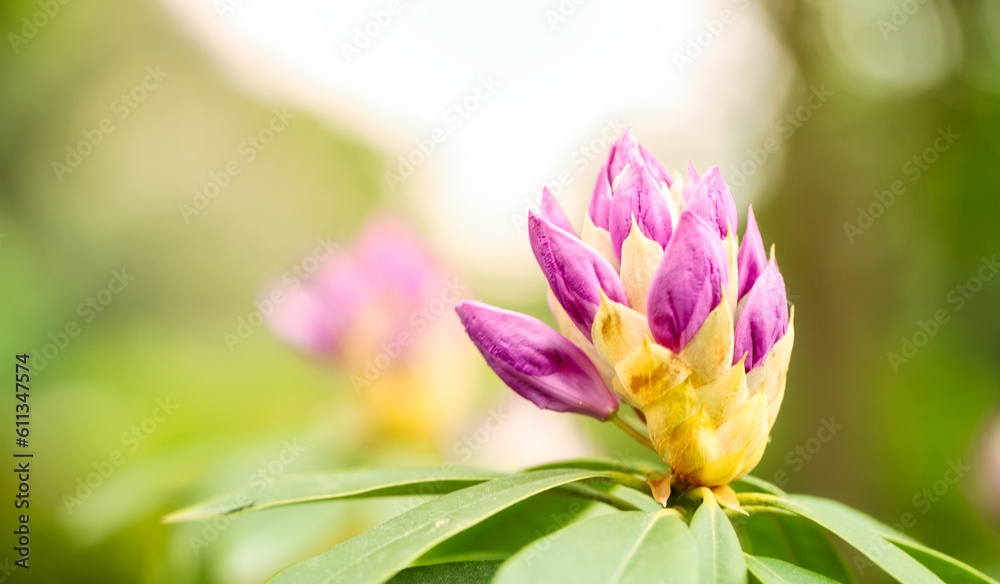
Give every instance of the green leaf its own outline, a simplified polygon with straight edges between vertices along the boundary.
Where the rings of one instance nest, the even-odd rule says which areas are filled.
[[[409,496],[419,497],[427,495],[448,493],[496,478],[501,475],[496,473],[454,469],[449,472],[439,469],[396,469],[294,474],[281,478],[262,488],[245,488],[227,493],[209,500],[175,512],[164,518],[163,522],[177,522],[203,520],[239,512],[323,500],[366,497]]]
[[[778,496],[785,496],[787,493],[777,486],[767,481],[751,475],[746,475],[735,481],[737,485],[741,483],[748,486],[757,491]]]
[[[842,555],[825,532],[821,531],[815,524],[801,517],[779,513],[754,513],[750,517],[734,518],[733,521],[742,537],[744,550],[754,555],[779,559],[825,576],[837,582],[852,583],[857,582]]]
[[[534,470],[557,469],[573,468],[591,470],[605,470],[636,474],[643,476],[651,472],[665,472],[664,469],[659,469],[650,464],[639,461],[629,462],[618,460],[593,457],[555,462],[536,466],[525,470]]]
[[[580,521],[535,542],[514,556],[502,566],[495,580],[496,584],[571,582],[575,584],[611,584],[660,582],[667,578],[674,582],[698,582],[697,552],[694,539],[687,527],[672,510],[661,510],[652,512],[617,512]]]
[[[943,580],[951,584],[1000,584],[996,580],[958,560],[947,555],[919,544],[904,540],[899,540],[892,537],[887,537],[892,543],[906,552],[933,572]]]
[[[566,497],[553,491],[542,493],[498,513],[439,544],[422,556],[418,563],[435,563],[475,558],[506,559],[533,542],[579,520],[580,516],[593,506],[589,501]]]
[[[718,505],[714,497],[708,490],[704,489],[704,500],[694,513],[690,523],[690,529],[697,543],[700,559],[701,583],[722,584],[747,583],[747,568],[736,532],[729,520]]]
[[[973,568],[947,555],[927,547],[901,532],[861,512],[831,500],[817,499],[813,504],[841,514],[866,526],[907,553],[943,580],[951,584],[979,583],[1000,584],[995,580]]]
[[[746,554],[745,556],[747,567],[751,574],[763,584],[837,584],[837,581],[787,562],[765,557],[757,557]]]
[[[898,581],[908,584],[944,584],[937,576],[911,557],[890,543],[875,531],[869,522],[859,521],[856,516],[858,512],[836,502],[809,496],[791,495],[785,497],[757,494],[742,494],[740,499],[750,504],[762,504],[790,511],[814,522],[832,532],[862,553],[872,562]]]
[[[391,519],[379,526],[339,544],[320,555],[283,570],[269,581],[275,584],[293,583],[330,582],[357,584],[374,584],[384,582],[437,544],[518,502],[559,486],[583,480],[606,478],[610,474],[601,471],[567,470],[543,470],[510,475],[441,496]]]
[[[498,561],[477,561],[475,562],[461,562],[436,564],[405,569],[389,580],[389,584],[489,584],[502,562]]]

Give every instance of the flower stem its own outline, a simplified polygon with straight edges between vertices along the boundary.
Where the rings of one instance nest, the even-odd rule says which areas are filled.
[[[633,427],[619,417],[616,411],[609,419],[624,432],[644,446],[652,450],[656,450],[649,437]]]

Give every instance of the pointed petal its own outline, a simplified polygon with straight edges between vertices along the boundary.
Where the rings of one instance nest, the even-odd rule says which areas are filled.
[[[747,296],[746,302],[742,309],[735,327],[735,337],[734,358],[739,359],[746,353],[745,367],[748,371],[762,363],[773,346],[787,331],[789,318],[784,281],[775,263],[770,263],[754,284]]]
[[[617,410],[618,402],[584,352],[542,321],[526,315],[493,307],[482,303],[465,301],[457,306],[456,310],[468,334],[489,365],[506,384],[516,392],[543,409],[581,414],[604,420]]]
[[[696,391],[706,411],[717,426],[723,423],[731,417],[735,411],[747,401],[749,397],[745,371],[741,363],[736,363],[709,383],[697,387]]]
[[[595,184],[591,200],[588,209],[587,216],[593,224],[606,230],[608,228],[612,196],[612,181],[614,177],[610,175],[609,169],[611,160],[614,156],[616,146],[612,145],[611,150],[601,169]]]
[[[728,283],[726,293],[727,300],[730,306],[730,310],[735,320],[735,316],[738,302],[737,297],[739,280],[738,269],[738,248],[736,237],[735,230],[729,229],[727,234],[723,240],[723,247],[726,253],[728,268]]]
[[[732,364],[734,340],[734,329],[731,313],[727,302],[720,302],[718,306],[710,312],[695,335],[680,353],[680,357],[691,367],[693,382],[700,385],[717,378]]]
[[[624,305],[611,300],[601,291],[601,303],[593,321],[592,334],[593,342],[598,352],[604,361],[614,366],[626,356],[637,348],[649,334],[648,324],[644,316]]]
[[[739,248],[737,260],[739,280],[738,299],[742,299],[752,286],[767,265],[766,253],[751,204],[748,213],[746,229]]]
[[[637,224],[633,221],[632,229],[629,235],[622,244],[620,275],[630,306],[639,313],[646,314],[646,304],[649,288],[654,275],[663,255],[663,249],[661,245],[643,235]]]
[[[643,338],[642,344],[614,365],[620,387],[619,392],[630,403],[645,410],[648,404],[663,397],[672,389],[686,380],[690,375],[690,369],[679,357],[660,345],[653,343],[647,338]]]
[[[716,227],[719,238],[725,238],[731,225],[733,229],[738,229],[738,216],[734,200],[730,189],[723,179],[718,167],[711,167],[692,188],[690,196],[687,200],[687,210],[697,214]]]
[[[724,291],[728,285],[728,257],[715,229],[701,218],[689,212],[684,212],[679,220],[677,229],[671,237],[652,282],[647,300],[647,313],[654,339],[676,353],[681,351],[695,335],[711,311],[715,309],[723,299]]]
[[[673,180],[670,174],[656,156],[641,144],[639,146],[642,159],[646,167],[657,183],[665,183],[668,188],[672,186]]]
[[[584,242],[595,250],[610,263],[617,272],[620,267],[619,260],[616,255],[611,242],[610,234],[607,229],[596,226],[588,214],[585,219],[581,237]]]
[[[629,126],[613,148],[609,158],[609,177],[613,185],[615,180],[628,165],[637,166],[641,161],[641,156],[638,147],[638,140]]]
[[[596,251],[577,238],[536,215],[529,213],[529,233],[532,249],[554,295],[576,325],[589,339],[594,318],[600,304],[600,288],[615,302],[627,304],[627,299],[616,270]]]
[[[752,395],[760,391],[766,391],[769,403],[770,415],[769,426],[773,425],[780,408],[785,389],[787,372],[794,341],[794,306],[790,315],[788,329],[784,336],[773,346],[763,363],[747,372],[747,379],[748,391]]]
[[[559,332],[584,352],[597,369],[605,383],[610,387],[615,376],[615,370],[603,360],[593,344],[578,328],[559,303],[550,288],[547,293],[547,301],[558,327]]]
[[[629,165],[626,169],[614,191],[612,203],[609,227],[612,242],[616,255],[620,260],[622,244],[630,233],[633,221],[637,223],[643,234],[660,244],[661,248],[667,244],[673,228],[668,205],[659,185],[648,171],[641,167]]]
[[[540,209],[539,213],[542,218],[572,234],[577,235],[571,223],[556,198],[548,187],[544,187],[540,205]]]

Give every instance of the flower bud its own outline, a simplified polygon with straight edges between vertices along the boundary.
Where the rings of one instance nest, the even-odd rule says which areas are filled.
[[[608,419],[618,408],[618,402],[584,352],[542,321],[526,315],[493,307],[482,303],[466,301],[457,306],[456,310],[468,334],[488,364],[509,387],[542,409],[583,414],[602,420]]]

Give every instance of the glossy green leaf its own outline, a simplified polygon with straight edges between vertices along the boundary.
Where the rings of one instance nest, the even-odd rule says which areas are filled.
[[[700,561],[700,582],[716,584],[735,584],[747,582],[747,569],[737,534],[732,525],[711,494],[705,488],[706,493],[704,500],[694,513],[690,523],[690,529],[697,543]]]
[[[755,494],[742,494],[741,502],[767,505],[792,512],[812,521],[832,532],[859,551],[872,562],[898,581],[908,584],[943,584],[942,580],[914,559],[879,535],[868,522],[859,521],[854,515],[858,512],[850,513],[845,512],[846,506],[827,500],[809,496],[791,495],[784,497]]]
[[[233,491],[173,513],[164,518],[164,522],[176,522],[202,520],[224,515],[285,505],[334,499],[394,496],[410,496],[417,497],[451,492],[501,476],[497,473],[454,469],[449,472],[438,469],[395,469],[295,474],[280,478],[262,488],[246,488]]]
[[[745,556],[747,567],[752,575],[763,584],[838,584],[837,581],[787,562],[771,558],[754,556],[747,554]]]
[[[662,510],[651,512],[617,512],[580,521],[535,542],[514,556],[502,566],[495,581],[499,584],[570,582],[577,584],[642,584],[665,581],[692,583],[698,582],[697,554],[694,540],[686,525],[672,511]]]
[[[576,468],[590,470],[605,470],[644,475],[654,471],[665,472],[662,468],[658,469],[652,465],[639,461],[628,462],[619,460],[592,457],[562,461],[539,465],[525,470],[533,470]]]
[[[330,549],[320,555],[283,570],[270,580],[273,584],[327,582],[342,584],[377,584],[387,580],[437,544],[505,509],[536,494],[577,481],[607,477],[608,473],[600,471],[568,470],[542,470],[506,476],[444,495],[423,504]]]
[[[929,569],[946,582],[950,584],[1000,584],[994,579],[964,563],[947,555],[917,543],[888,537],[893,544],[900,548]]]
[[[489,584],[502,562],[498,561],[473,561],[436,564],[405,569],[389,580],[389,584]]]
[[[841,514],[868,527],[907,553],[943,580],[951,584],[981,583],[1000,584],[995,580],[973,568],[947,555],[927,547],[901,532],[859,511],[837,502],[818,498],[813,504]]]
[[[732,520],[741,536],[744,551],[755,555],[779,559],[825,576],[835,581],[850,584],[856,581],[843,556],[830,539],[828,535],[815,524],[803,518],[782,513],[755,513],[748,517],[737,517]]]
[[[422,556],[418,563],[435,563],[475,558],[506,559],[533,542],[579,520],[580,516],[593,506],[591,502],[577,498],[570,498],[550,491],[535,496],[500,512],[439,544]]]
[[[734,482],[733,486],[738,487],[744,485],[752,488],[748,490],[757,491],[783,497],[787,493],[777,486],[767,481],[751,475],[746,475]],[[744,491],[749,489],[738,488],[739,491]]]

